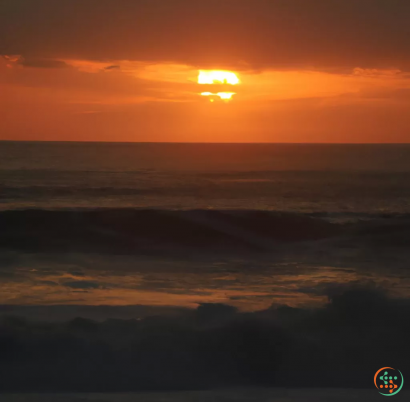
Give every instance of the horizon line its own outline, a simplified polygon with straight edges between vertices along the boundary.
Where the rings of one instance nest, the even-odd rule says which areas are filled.
[[[410,145],[410,142],[216,142],[194,141],[105,141],[103,140],[99,141],[89,140],[85,141],[77,140],[14,140],[0,139],[0,143],[4,142],[25,143],[89,143],[134,144],[181,144],[224,145],[230,144],[235,145],[308,145]]]

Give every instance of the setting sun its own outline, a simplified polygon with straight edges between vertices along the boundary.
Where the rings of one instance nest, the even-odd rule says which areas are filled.
[[[232,72],[226,71],[210,70],[212,71],[200,70],[198,77],[198,84],[207,85],[236,85],[240,83],[240,81],[236,74]],[[222,100],[228,101],[232,99],[232,96],[236,94],[235,92],[219,92],[215,93],[211,92],[202,92],[201,95],[210,97],[210,101],[213,102],[215,99],[215,97],[218,97]]]
[[[200,70],[198,78],[198,84],[225,84],[236,85],[240,83],[239,79],[235,73],[227,71],[217,71],[211,70],[213,71]]]

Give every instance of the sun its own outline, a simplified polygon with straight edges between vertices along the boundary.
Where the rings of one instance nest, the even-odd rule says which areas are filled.
[[[235,73],[230,71],[216,70],[199,70],[198,79],[198,84],[205,85],[236,85],[240,84],[240,80]],[[215,93],[211,92],[202,92],[201,95],[210,97],[210,101],[213,102],[215,99],[215,97],[219,97],[221,100],[228,101],[232,100],[232,96],[236,94],[235,92],[219,92]]]
[[[198,84],[223,84],[236,85],[240,83],[240,80],[234,72],[227,71],[211,70],[200,70],[198,77]]]

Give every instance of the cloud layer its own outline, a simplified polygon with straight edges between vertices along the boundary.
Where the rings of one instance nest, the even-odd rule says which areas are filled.
[[[257,0],[211,0],[204,2],[195,2],[187,0],[59,0],[3,0],[0,4],[0,54],[21,54],[28,57],[67,58],[115,60],[170,61],[193,65],[213,65],[250,66],[254,68],[312,68],[336,70],[350,69],[355,67],[408,69],[410,65],[410,27],[408,23],[410,15],[410,3],[400,0],[361,0],[351,1],[329,0]]]

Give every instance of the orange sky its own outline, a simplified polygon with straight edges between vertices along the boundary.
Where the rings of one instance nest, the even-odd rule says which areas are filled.
[[[298,0],[279,0],[252,2],[248,0],[208,2],[208,7],[195,5],[183,0],[94,1],[4,0],[0,7],[0,139],[14,140],[251,142],[410,142],[410,66],[408,22],[410,7],[396,1],[375,0],[370,15],[358,14],[371,4],[367,0],[358,0],[354,6],[343,6],[335,0],[312,0],[309,5]],[[236,73],[241,82],[234,86],[197,84],[199,70],[227,69]],[[216,93],[222,91],[235,92],[230,102],[200,96],[201,91]],[[211,11],[219,4],[219,12]]]

